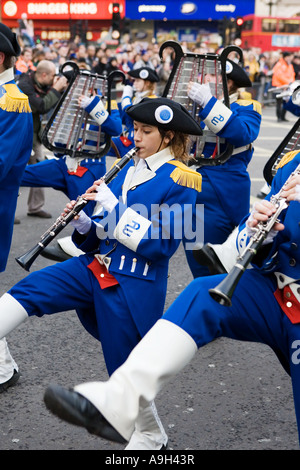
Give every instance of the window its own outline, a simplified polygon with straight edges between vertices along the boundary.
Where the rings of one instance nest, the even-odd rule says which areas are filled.
[[[300,29],[300,20],[279,20],[279,32],[290,33],[298,33],[299,35]]]
[[[262,32],[275,32],[276,30],[276,28],[277,20],[275,19],[264,18],[266,19],[262,19]]]

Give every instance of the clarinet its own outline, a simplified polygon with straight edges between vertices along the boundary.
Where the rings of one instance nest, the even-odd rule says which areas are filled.
[[[286,181],[278,193],[274,195],[270,198],[270,202],[274,205],[276,209],[275,213],[270,216],[267,221],[259,221],[256,227],[254,235],[250,238],[249,242],[242,253],[237,258],[235,264],[226,276],[215,288],[209,289],[210,296],[221,305],[228,306],[232,306],[231,298],[242,275],[262,245],[268,234],[276,222],[280,222],[278,218],[282,211],[288,207],[288,203],[282,195],[285,186],[293,176],[300,174],[300,163]]]
[[[82,196],[79,195],[71,211],[58,217],[51,227],[42,235],[40,241],[32,248],[27,252],[19,257],[15,258],[18,264],[27,271],[29,271],[31,266],[34,261],[44,249],[84,208],[89,201]],[[117,174],[137,153],[139,149],[138,147],[134,147],[126,154],[100,179],[107,184],[110,183]]]

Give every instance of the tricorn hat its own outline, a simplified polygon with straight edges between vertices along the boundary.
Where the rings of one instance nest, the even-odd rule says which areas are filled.
[[[231,60],[227,59],[226,62],[226,72],[227,78],[231,79],[236,84],[238,88],[245,87],[252,87],[252,83],[245,71],[238,64]]]
[[[158,82],[159,78],[157,74],[154,69],[152,69],[149,67],[140,67],[142,68],[134,69],[128,72],[128,75],[134,78],[138,78],[144,80],[146,80],[152,82]]]
[[[167,98],[160,97],[158,98],[145,98],[140,102],[127,108],[126,113],[134,120],[168,130],[177,131],[192,135],[202,135],[202,130],[200,126],[182,105],[174,101]]]
[[[21,52],[21,50],[15,33],[11,31],[12,30],[2,23],[0,23],[0,51],[4,53],[9,56],[19,56]]]

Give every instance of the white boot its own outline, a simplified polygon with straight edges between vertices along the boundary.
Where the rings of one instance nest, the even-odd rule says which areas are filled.
[[[14,373],[14,371],[18,372],[18,367],[16,363],[11,355],[5,338],[1,338],[3,339],[0,339],[0,386],[5,383],[9,381],[12,377]]]
[[[64,252],[73,257],[80,256],[78,255],[84,254],[84,252],[78,248],[76,246],[73,242],[71,236],[69,236],[59,239],[57,239],[57,242],[60,247]]]
[[[169,321],[160,319],[151,329],[134,349],[122,366],[115,371],[107,382],[90,382],[76,386],[74,390],[88,399],[103,415],[109,422],[128,442],[131,438],[141,407],[145,408],[156,396],[164,385],[190,362],[197,350],[196,342],[184,330]]]
[[[162,447],[167,445],[168,439],[160,419],[158,415],[156,407],[153,400],[149,405],[139,410],[139,414],[135,425],[135,429],[128,444],[124,450],[160,450]]]
[[[223,244],[212,244],[208,243],[209,247],[213,250],[226,270],[228,273],[234,265],[236,261],[238,255],[238,251],[236,247],[236,239],[238,232],[238,227],[236,227]]]
[[[13,330],[28,318],[28,314],[22,305],[13,297],[9,294],[5,293],[0,299],[0,339],[4,338],[9,333]]]

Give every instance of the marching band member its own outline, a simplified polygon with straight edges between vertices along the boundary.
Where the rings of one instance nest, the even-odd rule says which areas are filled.
[[[207,243],[200,249],[193,252],[194,256],[198,263],[207,266],[211,274],[215,274],[228,272],[231,268],[238,253],[236,243],[237,228],[236,227],[223,244],[215,244]],[[300,101],[293,99],[293,93],[299,86],[299,81],[291,84],[288,90],[286,90],[286,96],[283,97],[284,104],[284,108],[296,116],[300,116]],[[265,191],[262,187],[260,194],[264,194],[263,198],[259,195],[257,196],[261,199],[266,197],[270,190],[269,184],[265,183]]]
[[[155,86],[159,79],[157,73],[151,68],[145,66],[143,67],[129,71],[128,75],[133,81],[132,85],[127,84],[124,88],[119,106],[123,127],[123,131],[121,136],[113,138],[113,141],[118,152],[118,156],[124,156],[130,149],[134,147],[134,136],[133,121],[126,112],[126,109],[133,104],[137,104],[144,98],[156,98],[155,90]],[[108,155],[116,155],[116,150],[112,148]]]
[[[4,272],[5,270],[10,249],[14,224],[14,218],[21,179],[26,165],[29,159],[32,147],[33,125],[32,113],[27,96],[22,93],[14,81],[14,64],[21,51],[15,34],[4,24],[0,22],[0,140],[1,144],[0,151],[0,181],[1,185],[0,196],[0,213],[1,225],[0,240],[1,244],[0,259],[0,272]],[[10,353],[5,338],[0,340],[0,393],[16,383],[19,377],[18,367]],[[18,145],[15,144],[18,138]]]
[[[201,128],[181,105],[165,98],[145,99],[138,104],[132,106],[126,111],[134,121],[135,143],[139,149],[135,164],[121,170],[108,186],[99,179],[84,195],[86,199],[98,202],[92,219],[82,210],[78,219],[71,222],[75,227],[74,240],[85,254],[31,273],[0,298],[0,339],[30,316],[41,316],[69,310],[75,310],[86,329],[101,342],[108,373],[112,374],[126,359],[132,349],[163,313],[167,286],[169,260],[180,244],[185,223],[192,223],[196,215],[196,197],[201,188],[201,175],[184,165],[190,158],[186,153],[188,134],[201,135]],[[136,424],[136,430],[127,448],[134,449],[158,449],[166,445],[167,437],[159,420],[153,403],[144,409]],[[74,201],[67,204],[66,213],[73,207]]]
[[[300,348],[299,344],[300,326],[299,290],[300,268],[300,252],[298,248],[300,241],[299,219],[300,215],[300,171],[285,184],[286,180],[300,163],[300,152],[293,152],[276,174],[270,194],[266,200],[258,202],[245,224],[241,224],[240,237],[252,236],[253,232],[259,221],[265,221],[275,213],[275,206],[267,199],[283,188],[282,196],[289,203],[280,216],[281,222],[276,222],[258,253],[252,260],[252,269],[247,269],[241,277],[232,297],[232,305],[228,307],[219,304],[209,294],[209,289],[216,287],[226,274],[197,278],[187,287],[135,348],[121,367],[114,372],[107,382],[92,382],[80,384],[70,390],[57,385],[52,385],[47,388],[44,398],[47,407],[56,415],[67,422],[84,427],[94,434],[113,441],[130,440],[138,414],[140,403],[147,403],[154,399],[165,384],[190,362],[198,349],[217,338],[224,337],[245,341],[264,343],[271,348],[292,380],[295,408],[300,440]]]
[[[242,68],[231,60],[227,60],[226,70],[230,103],[230,110],[222,102],[213,97],[208,84],[190,83],[188,87],[188,96],[201,106],[200,117],[204,124],[219,137],[224,139],[235,147],[232,155],[226,163],[218,166],[203,166],[198,170],[203,178],[203,191],[198,196],[197,204],[204,204],[204,243],[220,244],[224,242],[242,218],[249,212],[250,196],[250,179],[247,168],[253,154],[253,148],[252,144],[258,136],[261,122],[261,104],[254,100],[239,99],[239,88],[251,86],[251,82]],[[196,262],[192,250],[185,250],[189,266],[194,277],[210,274],[207,268]],[[203,153],[206,158],[213,155],[215,143],[205,143]],[[215,77],[210,76],[211,81],[215,80]]]
[[[50,187],[56,190],[62,191],[70,200],[75,199],[80,195],[98,179],[104,175],[106,170],[106,157],[94,158],[64,156],[60,155],[58,158],[47,159],[26,167],[22,180],[21,186],[28,187]],[[100,92],[95,96],[89,97],[83,96],[79,97],[79,105],[89,113],[95,122],[95,130],[101,125],[101,131],[107,135],[112,136],[120,135],[122,130],[122,125],[118,107],[116,101],[112,100],[111,105],[111,113],[109,114],[107,110],[107,104],[103,103]],[[47,258],[57,261],[62,261],[68,259],[72,256],[80,255],[80,250],[76,248],[69,237],[64,237],[57,240],[55,244],[44,249],[42,255]],[[84,209],[90,216],[94,208],[94,204],[90,204]]]

